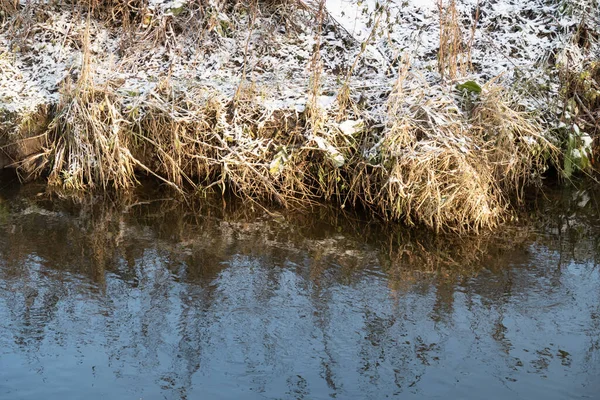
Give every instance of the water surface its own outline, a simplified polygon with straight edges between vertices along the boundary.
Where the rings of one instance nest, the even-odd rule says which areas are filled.
[[[114,201],[89,200],[78,203],[49,196],[41,186],[31,185],[0,190],[0,399],[385,399],[551,399],[600,398],[600,274],[597,261],[600,251],[597,195],[589,191],[558,190],[537,205],[529,220],[498,234],[459,239],[437,238],[425,232],[386,229],[373,222],[322,211],[307,215],[279,212],[273,213],[217,204],[190,207],[154,194]]]

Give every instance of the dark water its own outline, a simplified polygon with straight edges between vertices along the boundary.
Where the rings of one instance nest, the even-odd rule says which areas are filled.
[[[118,200],[117,205],[96,201],[78,203],[51,198],[37,185],[0,191],[0,399],[381,399],[395,397],[405,399],[600,399],[600,292],[598,196],[588,191],[558,191],[539,203],[519,225],[496,235],[460,239],[436,238],[426,233],[385,230],[376,224],[319,211],[312,215],[274,214],[220,205],[192,207],[157,198],[160,194]]]

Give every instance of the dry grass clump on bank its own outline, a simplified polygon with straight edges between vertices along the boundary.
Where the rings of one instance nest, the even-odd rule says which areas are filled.
[[[100,86],[96,83],[93,76],[94,64],[91,60],[89,22],[83,36],[83,58],[78,80],[75,84],[68,77],[61,88],[61,95],[54,120],[48,129],[49,144],[43,153],[35,158],[41,158],[37,173],[49,168],[49,180],[51,184],[59,183],[69,188],[79,190],[86,188],[94,188],[97,184],[104,189],[111,187],[117,189],[131,188],[136,182],[134,169],[138,163],[130,151],[131,136],[126,134],[128,121],[123,117],[121,107],[122,101],[110,80]]]
[[[68,2],[66,14],[48,6],[26,34],[34,64],[51,61],[63,72],[41,81],[47,101],[56,101],[54,120],[46,133],[44,150],[22,161],[22,167],[34,165],[36,174],[48,174],[50,184],[81,190],[96,188],[122,190],[136,185],[140,174],[151,175],[183,193],[231,192],[244,200],[273,202],[286,207],[308,206],[322,200],[364,208],[386,220],[399,220],[436,230],[462,233],[495,227],[507,217],[513,199],[520,200],[524,186],[538,181],[555,152],[537,118],[517,105],[506,87],[497,82],[460,91],[447,81],[464,72],[470,49],[464,45],[455,4],[451,3],[441,27],[441,68],[436,80],[418,75],[406,59],[390,93],[393,77],[382,77],[367,64],[383,55],[373,56],[372,41],[379,23],[385,20],[381,9],[366,40],[355,44],[349,70],[338,69],[336,51],[345,38],[330,25],[323,1],[315,15],[305,11],[306,21],[319,21],[315,30],[276,32],[277,24],[262,27],[278,18],[263,17],[258,3],[242,4],[246,11],[203,21],[198,2],[188,2],[181,13],[170,8],[150,9],[148,1],[87,1],[82,3]],[[68,57],[47,50],[58,42]],[[359,78],[377,86],[357,90]],[[262,4],[273,9],[290,6],[288,2]]]
[[[283,150],[293,138],[293,133],[285,129],[286,117],[282,115],[270,115],[268,111],[255,104],[253,88],[244,88],[235,102],[217,91],[206,87],[178,88],[165,81],[156,89],[156,95],[141,105],[136,123],[144,154],[142,158],[148,166],[178,187],[188,186],[198,190],[216,189],[220,191],[231,190],[242,198],[267,199],[286,205],[287,198],[297,194],[290,183],[290,189],[280,190],[284,178],[274,179],[270,174],[270,165],[277,152]]]
[[[51,162],[49,180],[50,184],[60,184],[73,189],[93,188],[98,185],[105,189],[110,187],[121,189],[132,187],[136,182],[134,170],[137,164],[130,151],[131,135],[126,134],[128,122],[124,119],[119,105],[120,99],[110,86],[97,87],[90,83],[81,82],[75,86],[67,86],[63,88],[62,98],[56,119],[50,127],[51,146],[48,150],[47,162]]]
[[[541,120],[530,112],[522,110],[510,97],[511,93],[501,86],[492,84],[484,85],[484,91],[471,113],[471,120],[473,124],[473,131],[488,162],[493,165],[493,178],[504,192],[517,195],[521,199],[523,190],[527,186],[539,182],[540,177],[550,164],[557,165],[559,149],[547,139],[545,129]]]
[[[50,183],[77,189],[100,187],[127,188],[136,184],[136,171],[155,176],[180,191],[203,192],[207,190],[230,191],[243,198],[269,200],[286,206],[291,200],[297,203],[319,196],[308,188],[304,176],[308,152],[301,148],[302,134],[292,131],[299,121],[291,116],[272,112],[256,104],[252,88],[246,88],[236,102],[211,88],[199,86],[181,88],[166,80],[161,80],[149,95],[126,99],[110,82],[100,86],[91,82],[80,82],[73,87],[68,86],[63,89],[63,99],[54,122],[50,127],[51,145],[44,155],[45,161],[40,168],[50,167]]]
[[[413,77],[411,89],[405,89],[401,81],[390,96],[388,125],[378,138],[365,127],[349,130],[335,120],[339,114],[334,110],[319,113],[306,120],[297,114],[273,113],[259,104],[255,87],[245,87],[235,101],[214,90],[202,86],[181,88],[166,80],[158,83],[150,95],[126,100],[109,83],[100,87],[81,84],[64,91],[62,104],[52,129],[52,148],[44,165],[51,165],[50,182],[79,189],[93,186],[126,188],[136,184],[136,170],[154,175],[181,191],[229,190],[244,199],[272,201],[284,206],[302,206],[321,199],[364,207],[387,219],[422,225],[438,231],[464,232],[495,227],[505,218],[512,197],[519,197],[521,188],[540,176],[556,149],[544,138],[542,128],[531,116],[517,110],[493,83],[485,87],[471,109],[465,112],[453,94],[425,87]]]
[[[407,148],[396,149],[388,179],[378,205],[382,212],[387,212],[392,220],[403,217],[409,224],[420,223],[438,231],[450,229],[459,231],[495,227],[502,218],[505,205],[495,189],[495,183],[491,176],[489,166],[480,164],[483,160],[478,156],[465,154],[460,147],[450,141],[445,143],[438,140],[418,142]]]
[[[381,152],[383,159],[382,163],[386,167],[387,179],[379,196],[378,209],[386,211],[391,219],[403,217],[409,224],[422,223],[436,230],[442,230],[449,226],[457,230],[496,226],[503,214],[503,203],[498,197],[490,167],[481,152],[477,150],[464,119],[451,101],[443,96],[436,98],[414,97],[415,93],[407,93],[400,101],[405,102],[398,112],[406,113],[391,124],[383,140]]]
[[[556,157],[557,149],[545,138],[542,126],[531,114],[519,111],[504,93],[505,89],[492,83],[486,86],[473,102],[472,109],[464,111],[451,94],[431,88],[421,89],[424,82],[403,82],[408,77],[402,73],[390,97],[388,125],[379,144],[378,152],[381,180],[377,194],[365,202],[390,219],[404,219],[410,224],[423,224],[436,230],[454,230],[459,232],[494,227],[505,218],[513,197],[519,198],[523,187],[540,179],[550,160]],[[408,90],[402,88],[406,85],[411,86]]]

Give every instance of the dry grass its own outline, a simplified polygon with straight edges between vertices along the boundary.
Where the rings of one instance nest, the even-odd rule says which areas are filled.
[[[485,153],[479,151],[472,135],[472,130],[450,100],[444,97],[429,99],[410,93],[402,94],[402,81],[407,78],[404,71],[401,75],[390,105],[391,121],[382,144],[383,165],[387,167],[387,180],[380,191],[378,208],[392,219],[403,218],[410,224],[422,223],[438,231],[451,227],[458,231],[494,227],[502,220],[506,206],[498,195],[499,191]]]
[[[118,98],[113,90],[107,86],[103,87],[96,87],[92,84],[80,83],[73,87],[68,86],[63,89],[63,99],[59,107],[59,114],[51,126],[53,141],[53,146],[49,151],[51,166],[49,179],[50,183],[59,183],[69,188],[78,189],[93,188],[98,185],[105,189],[110,187],[121,189],[132,187],[136,182],[134,170],[138,163],[129,150],[131,137],[127,133],[127,123],[122,116]]]
[[[0,0],[0,12],[6,13],[10,15],[15,12],[18,8],[19,2],[19,0]]]
[[[172,89],[165,81],[158,91],[159,96],[144,105],[143,115],[139,123],[139,136],[145,142],[143,146],[150,156],[156,155],[152,168],[178,187],[186,185],[199,189],[217,188],[221,191],[230,190],[242,197],[251,198],[264,198],[284,204],[285,198],[277,189],[276,183],[269,178],[269,164],[271,156],[275,149],[271,140],[258,134],[258,128],[251,125],[253,118],[259,121],[264,120],[266,116],[260,114],[262,110],[255,108],[251,90],[246,88],[239,91],[235,106],[217,92],[200,87],[186,92]],[[233,108],[233,116],[228,114]],[[197,187],[196,182],[200,182],[201,186]]]
[[[448,4],[444,5],[442,0],[437,0],[438,9],[440,21],[439,36],[438,63],[438,70],[443,80],[445,78],[455,79],[458,75],[464,75],[467,69],[470,58],[468,45],[464,43],[462,28],[460,22],[455,0],[449,0]],[[472,40],[468,42],[472,44]],[[474,33],[472,30],[472,37]]]
[[[487,160],[493,167],[493,178],[505,193],[516,194],[520,201],[526,186],[537,183],[549,164],[558,165],[559,149],[546,138],[545,131],[542,121],[530,112],[522,111],[504,88],[492,82],[484,86],[481,99],[472,111],[472,119],[474,135],[480,143],[481,150],[486,156]]]
[[[533,115],[520,111],[506,94],[506,90],[492,82],[485,86],[473,109],[463,112],[450,94],[439,92],[437,96],[430,96],[436,89],[430,88],[408,73],[408,66],[406,62],[400,71],[398,80],[388,102],[388,124],[380,143],[377,160],[370,168],[355,169],[352,187],[354,199],[389,219],[403,219],[410,224],[422,224],[437,231],[463,232],[495,227],[505,219],[513,197],[519,200],[526,185],[538,182],[549,161],[557,156],[558,150],[545,138],[542,126]]]
[[[486,168],[478,165],[479,157],[466,154],[456,144],[449,141],[445,143],[436,140],[419,142],[407,148],[402,149],[400,154],[392,160],[396,162],[389,172],[389,178],[383,190],[379,206],[381,210],[388,213],[392,219],[403,217],[410,224],[417,222],[439,231],[450,229],[458,231],[475,230],[482,228],[493,228],[502,220],[504,210],[502,202],[496,196],[495,184]]]
[[[93,188],[99,184],[105,190],[110,187],[117,189],[131,188],[136,182],[134,170],[138,162],[131,154],[130,135],[128,135],[128,123],[123,116],[121,106],[122,102],[111,82],[98,86],[94,81],[92,71],[94,67],[89,48],[89,34],[90,24],[89,19],[83,39],[83,60],[78,82],[74,84],[67,80],[62,88],[61,99],[56,116],[49,129],[52,145],[47,151],[47,161],[39,166],[42,170],[46,164],[50,164],[49,183],[60,183],[69,188],[80,190],[86,188]]]
[[[76,81],[64,80],[56,116],[47,134],[48,145],[44,153],[35,155],[36,173],[49,173],[49,183],[83,191],[94,188],[123,190],[136,186],[139,173],[151,175],[184,193],[231,192],[244,200],[273,202],[285,207],[309,206],[323,200],[365,208],[387,220],[405,220],[409,225],[421,224],[435,231],[467,232],[493,228],[507,218],[512,198],[521,198],[523,187],[536,181],[556,151],[544,137],[542,125],[534,116],[521,110],[500,85],[491,81],[467,108],[454,89],[438,85],[432,87],[411,72],[410,63],[405,59],[387,101],[387,112],[381,121],[371,120],[351,103],[349,80],[367,45],[368,38],[341,86],[337,103],[326,110],[319,102],[322,91],[321,31],[326,14],[322,0],[316,12],[315,46],[310,64],[311,76],[304,113],[285,108],[274,111],[262,102],[266,89],[252,81],[249,56],[252,28],[246,37],[239,85],[227,93],[182,74],[173,79],[170,68],[177,62],[171,53],[169,70],[146,82],[143,93],[127,90],[118,79],[118,69],[133,62],[123,57],[115,71],[98,72],[95,58],[103,58],[90,50],[90,22],[95,14],[112,21],[143,25],[145,1],[88,1],[77,6],[89,9],[87,31],[75,40],[82,44],[83,65]],[[454,79],[467,61],[454,2],[444,9],[440,1],[442,16],[440,54],[440,74]],[[153,46],[158,35],[173,38],[173,25],[162,25],[151,32],[143,32],[132,44],[128,54]],[[351,118],[363,121],[365,128],[346,133],[339,123]],[[165,53],[173,48],[162,42]],[[260,13],[255,3],[254,18]]]
[[[555,150],[543,135],[541,125],[531,116],[516,109],[499,86],[487,85],[470,113],[460,111],[453,97],[442,92],[435,96],[425,96],[423,91],[434,90],[415,83],[404,66],[388,104],[388,125],[379,141],[374,158],[365,156],[377,140],[367,129],[349,136],[336,127],[336,111],[328,113],[315,106],[304,123],[292,114],[274,113],[259,105],[256,85],[242,86],[235,101],[205,87],[178,87],[166,79],[157,86],[153,94],[126,109],[119,108],[119,95],[109,84],[98,88],[89,82],[65,89],[60,112],[53,127],[52,182],[79,189],[96,186],[126,188],[136,184],[136,170],[154,175],[181,191],[230,191],[244,199],[274,202],[284,206],[307,206],[319,198],[367,208],[386,219],[424,225],[436,231],[451,231],[462,233],[495,227],[505,219],[512,195],[519,198],[523,187],[541,174]],[[410,91],[403,87],[412,84]]]

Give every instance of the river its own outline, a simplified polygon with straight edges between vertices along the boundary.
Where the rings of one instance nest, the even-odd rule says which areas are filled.
[[[305,213],[272,211],[221,202],[182,204],[155,188],[124,198],[75,200],[48,194],[42,185],[3,184],[0,193],[0,399],[387,399],[600,399],[600,244],[599,195],[592,190],[555,188],[543,196],[519,220],[498,232],[459,239],[420,231],[386,228],[364,217],[321,210]]]

